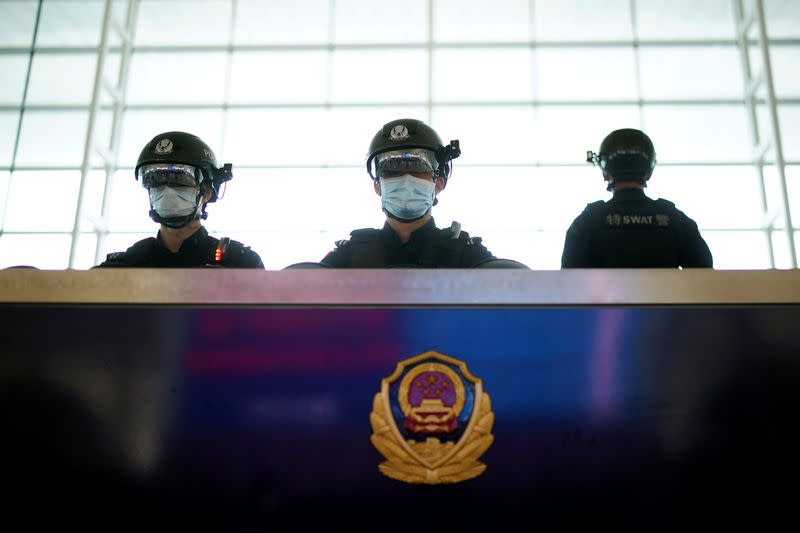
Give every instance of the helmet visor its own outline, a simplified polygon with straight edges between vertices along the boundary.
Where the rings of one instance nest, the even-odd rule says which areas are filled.
[[[375,157],[375,163],[377,175],[379,177],[389,174],[399,173],[426,173],[433,172],[439,167],[434,153],[430,150],[418,148],[407,149],[390,151],[379,154]]]
[[[141,179],[143,186],[146,188],[156,187],[164,185],[191,187],[196,188],[200,184],[198,168],[191,165],[181,164],[175,164],[155,163],[143,165],[137,170],[137,178]]]

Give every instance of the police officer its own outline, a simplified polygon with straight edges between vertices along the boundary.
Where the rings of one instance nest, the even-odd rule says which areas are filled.
[[[382,229],[365,228],[351,232],[350,239],[337,242],[336,248],[322,259],[320,266],[339,268],[448,268],[493,267],[527,268],[514,261],[497,259],[481,242],[480,238],[472,237],[455,222],[445,230],[437,228],[431,214],[432,206],[438,204],[437,196],[445,187],[452,170],[452,160],[460,155],[459,141],[455,140],[445,146],[436,131],[421,121],[413,119],[399,119],[385,124],[373,138],[369,148],[366,165],[376,194],[380,196],[386,221]]]
[[[712,255],[695,222],[666,199],[653,200],[646,196],[643,190],[651,176],[656,164],[656,155],[652,141],[644,132],[634,129],[621,129],[612,132],[602,141],[598,155],[588,151],[586,161],[600,166],[609,191],[614,191],[611,200],[591,203],[574,221],[567,232],[562,257],[562,268],[616,268],[639,267],[646,268],[713,267]]]
[[[219,169],[214,154],[207,144],[192,134],[181,132],[168,132],[155,136],[142,150],[135,169],[135,176],[148,191],[150,200],[150,217],[161,226],[157,236],[141,240],[123,252],[110,253],[100,267],[170,267],[174,268],[205,267],[264,268],[263,262],[257,253],[240,243],[228,238],[217,239],[210,236],[200,221],[207,218],[206,205],[217,200],[220,186],[232,178],[232,165],[226,164]]]

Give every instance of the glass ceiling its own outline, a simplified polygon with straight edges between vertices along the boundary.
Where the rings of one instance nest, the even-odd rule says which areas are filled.
[[[586,150],[596,150],[605,134],[620,127],[643,128],[655,142],[659,162],[647,193],[669,199],[696,220],[715,257],[715,267],[725,269],[769,268],[769,238],[773,242],[776,267],[790,266],[786,232],[764,230],[758,173],[753,158],[732,1],[728,0],[265,0],[140,0],[115,172],[111,178],[107,221],[101,218],[105,172],[97,156],[87,177],[74,268],[88,268],[104,257],[158,231],[148,216],[148,196],[131,171],[141,148],[158,132],[183,129],[202,137],[235,172],[223,199],[209,206],[206,226],[212,234],[241,240],[259,253],[270,270],[296,262],[319,260],[354,228],[381,226],[383,217],[363,163],[371,136],[388,120],[409,116],[429,122],[445,140],[460,139],[463,153],[433,215],[442,227],[457,219],[470,234],[481,237],[495,255],[516,259],[536,269],[558,269],[566,228],[588,202],[608,198],[600,172],[584,164]],[[0,11],[0,267],[25,264],[53,270],[68,267],[104,7],[101,0],[1,0]],[[767,0],[765,4],[789,195],[795,227],[800,214],[800,2]],[[779,174],[771,163],[764,170],[769,210],[781,206]],[[96,139],[108,139],[112,115],[111,100],[104,91],[96,123]],[[104,71],[114,81],[120,61],[119,38],[113,33]],[[122,22],[128,1],[114,1],[114,19]],[[768,126],[766,101],[762,93],[758,124]],[[755,66],[761,64],[755,42],[750,53]]]

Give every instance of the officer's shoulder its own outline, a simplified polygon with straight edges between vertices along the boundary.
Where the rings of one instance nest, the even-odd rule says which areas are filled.
[[[226,261],[234,265],[257,268],[264,268],[263,262],[259,254],[254,251],[249,247],[238,241],[231,239],[230,238],[228,246]]]
[[[672,209],[676,208],[674,203],[668,200],[661,198],[659,198],[654,200],[655,203],[660,206]]]
[[[150,252],[158,240],[153,237],[148,237],[135,243],[124,251],[120,251],[108,253],[104,262],[100,266],[134,266],[146,263],[150,256]]]
[[[657,206],[666,211],[675,219],[681,221],[686,224],[692,225],[696,225],[696,222],[688,215],[680,209],[672,202],[662,198],[658,198],[655,202]]]
[[[477,236],[473,237],[466,231],[461,228],[461,224],[454,220],[448,228],[438,228],[440,233],[440,237],[447,241],[456,241],[466,246],[480,245],[482,241],[482,238]]]
[[[688,218],[688,216],[682,211],[671,201],[661,198],[653,200],[655,206],[659,209],[669,213],[674,216],[681,218]]]
[[[126,251],[119,251],[115,252],[107,253],[105,260],[99,264],[93,268],[112,267],[124,267],[133,266],[130,261]]]
[[[579,218],[587,216],[599,211],[599,210],[607,205],[607,201],[599,200],[594,202],[588,203],[578,217]]]
[[[354,242],[360,242],[369,241],[376,238],[380,235],[381,230],[373,228],[360,228],[362,229],[357,229],[350,232],[350,238],[337,241],[335,243],[337,247],[346,246]]]
[[[607,202],[602,200],[598,200],[587,204],[581,213],[577,216],[575,220],[578,221],[584,220],[585,218],[590,217],[597,213],[603,212],[606,205],[607,207]]]
[[[369,242],[377,238],[380,233],[380,230],[373,228],[363,228],[350,231],[350,239],[343,239],[335,241],[335,245],[336,249],[347,248],[352,243],[358,243]]]
[[[123,257],[136,256],[143,253],[149,252],[157,243],[157,239],[153,237],[148,237],[135,243],[123,252],[114,252],[107,255],[110,256]]]

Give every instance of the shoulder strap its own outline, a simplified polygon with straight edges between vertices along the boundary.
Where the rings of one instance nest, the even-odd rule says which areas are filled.
[[[377,268],[386,266],[386,255],[380,239],[380,230],[372,228],[365,228],[352,231],[349,241],[350,253],[350,267],[355,268]]]
[[[464,249],[468,246],[473,245],[472,240],[467,232],[461,230],[461,226],[458,222],[454,222],[448,229],[440,229],[436,239],[433,239],[431,245],[424,250],[420,259],[423,267],[432,268],[456,268],[461,265]]]
[[[587,204],[584,210],[581,214],[583,216],[592,216],[600,212],[601,208],[606,207],[606,202],[602,200],[597,201],[593,202]]]
[[[225,260],[230,257],[229,251],[232,241],[229,237],[223,237],[218,240],[209,264],[212,266],[225,266]]]
[[[614,208],[613,204],[610,203],[603,200],[599,200],[594,202],[589,203],[579,217],[583,221],[589,225],[596,224],[598,220],[606,218],[609,212],[613,212]]]
[[[655,200],[656,204],[657,204],[662,207],[672,208],[676,207],[674,203],[668,200],[661,198],[659,198]]]
[[[356,240],[371,240],[371,239],[379,236],[380,230],[373,228],[363,228],[351,231],[350,235],[351,237],[350,242],[354,242]]]
[[[138,241],[123,252],[113,252],[108,254],[104,264],[108,266],[128,266],[132,267],[145,266],[151,262],[152,248],[157,239],[150,237],[145,239]]]
[[[451,223],[450,230],[451,234],[452,234],[451,238],[454,239],[458,239],[460,235],[461,231],[461,225],[458,221],[454,221]]]
[[[256,258],[252,256],[256,254],[242,243],[227,237],[220,238],[214,251],[214,255],[211,265],[213,266],[234,267],[253,267]]]

